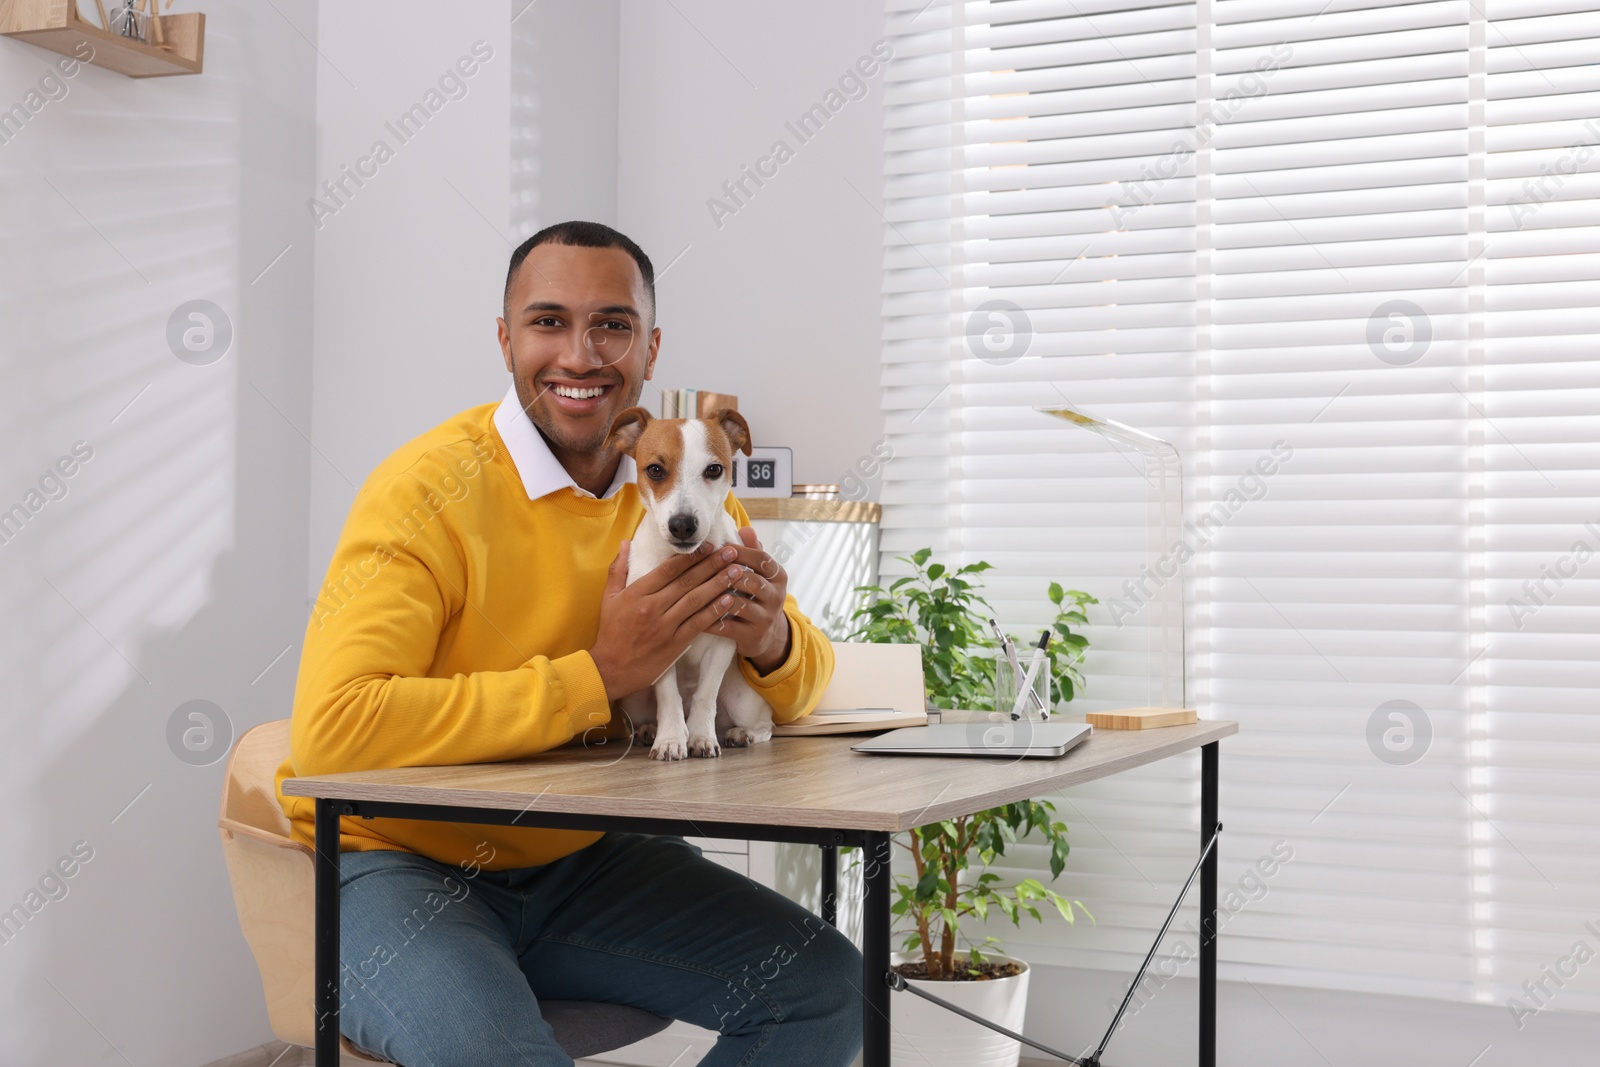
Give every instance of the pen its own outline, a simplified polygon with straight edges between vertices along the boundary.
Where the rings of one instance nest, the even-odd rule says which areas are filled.
[[[1011,711],[1012,720],[1020,719],[1022,710],[1031,693],[1036,701],[1038,696],[1034,693],[1033,686],[1039,667],[1043,660],[1045,651],[1050,642],[1051,632],[1047,629],[1042,633],[1029,662],[1027,669]],[[1043,717],[1048,717],[1048,711],[1042,711]]]
[[[994,618],[990,617],[988,621],[1004,653],[1015,679],[1020,681],[1023,672],[1017,657],[1014,646],[1009,637],[1003,632]]]

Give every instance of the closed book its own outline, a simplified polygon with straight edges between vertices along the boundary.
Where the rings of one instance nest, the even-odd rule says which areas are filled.
[[[920,645],[909,644],[868,643],[833,641],[834,668],[831,680],[812,712],[787,724],[774,724],[774,736],[816,736],[847,733],[871,733],[903,727],[926,725],[925,694]]]
[[[697,418],[707,418],[714,412],[721,410],[738,410],[738,399],[736,395],[700,390],[698,394]]]
[[[858,709],[837,711],[816,711],[786,724],[774,724],[773,736],[817,736],[853,733],[872,733],[890,729],[927,725],[928,719],[926,711],[898,711],[891,709]]]

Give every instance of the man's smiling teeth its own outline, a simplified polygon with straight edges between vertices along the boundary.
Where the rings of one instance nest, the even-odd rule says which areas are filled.
[[[600,396],[604,391],[604,387],[579,388],[561,385],[556,385],[551,388],[559,396],[572,399],[587,399]]]

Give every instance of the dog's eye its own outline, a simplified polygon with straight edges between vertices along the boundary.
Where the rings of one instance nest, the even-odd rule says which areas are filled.
[[[723,466],[719,464],[712,464],[705,468],[704,477],[710,480],[716,480],[721,478],[724,470]]]
[[[652,481],[659,482],[664,481],[667,471],[659,464],[650,464],[645,469],[645,473]]]

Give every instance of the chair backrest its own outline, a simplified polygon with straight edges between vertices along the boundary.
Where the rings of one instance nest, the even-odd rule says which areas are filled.
[[[314,985],[314,869],[311,849],[289,838],[289,824],[276,795],[275,775],[289,751],[289,721],[285,719],[258,725],[240,737],[227,761],[219,819],[223,848],[241,928],[260,972],[271,1027],[278,1040],[310,1048],[315,1042]],[[359,1054],[348,1042],[341,1041],[344,1061],[377,1062]]]
[[[276,796],[275,774],[289,752],[290,720],[284,719],[262,724],[247,731],[238,741],[229,757],[223,789],[220,818],[255,828],[288,840],[291,826]]]

